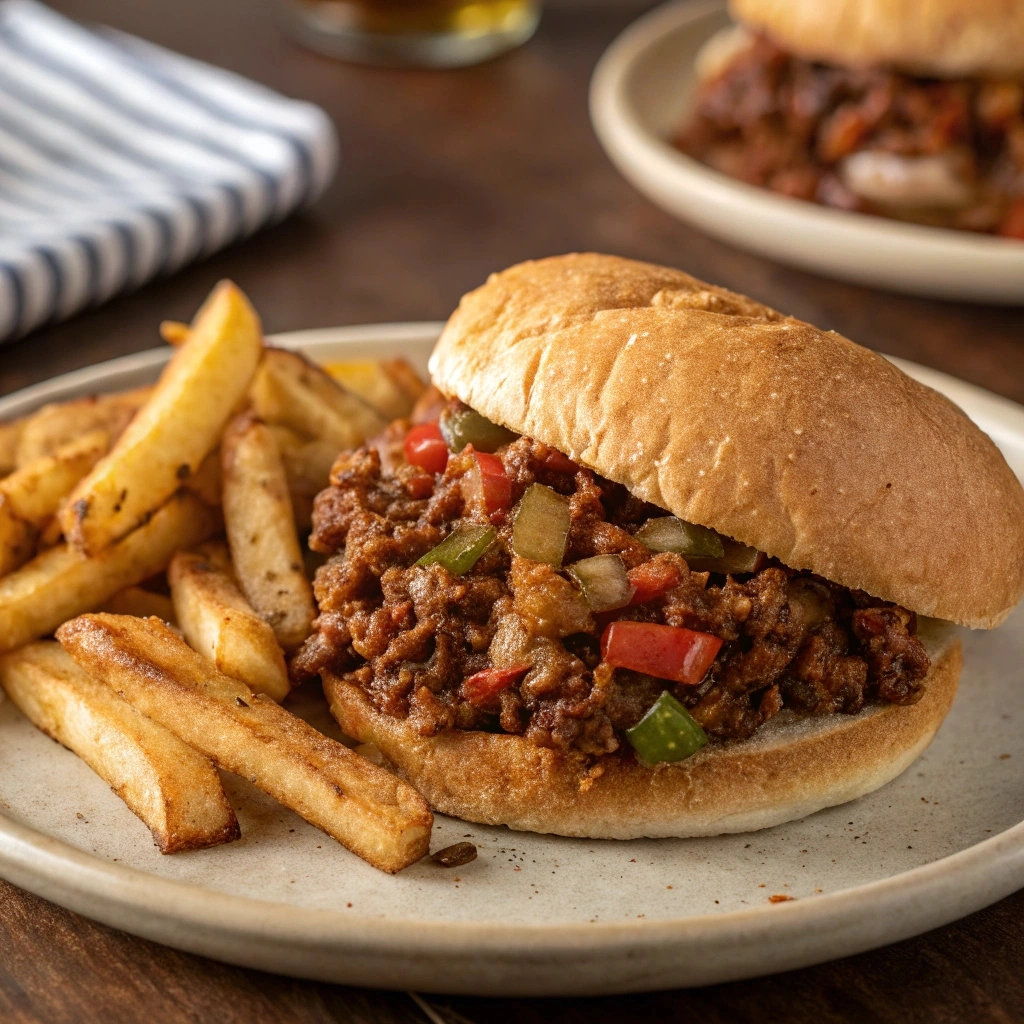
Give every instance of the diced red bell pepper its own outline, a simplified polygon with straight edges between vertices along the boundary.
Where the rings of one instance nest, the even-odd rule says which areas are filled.
[[[698,684],[708,672],[723,643],[721,639],[710,634],[665,625],[620,620],[609,624],[602,634],[601,643],[602,659],[613,667],[626,668],[656,677],[690,685]]]
[[[577,464],[561,453],[556,450],[552,450],[542,459],[542,464],[547,468],[557,472],[569,474],[575,474],[580,468]]]
[[[468,677],[463,682],[461,692],[463,697],[475,706],[479,707],[488,705],[505,689],[514,684],[529,671],[530,665],[507,668],[488,668]]]
[[[417,425],[411,428],[406,436],[404,443],[404,450],[406,461],[431,473],[442,473],[446,467],[449,453],[448,448],[442,436],[437,422]]]
[[[644,563],[627,572],[627,579],[636,590],[630,602],[631,605],[638,605],[660,597],[678,585],[682,578],[678,565],[656,558]]]
[[[476,464],[464,479],[466,489],[464,493],[467,499],[477,496],[481,497],[486,511],[489,515],[506,510],[511,501],[511,482],[507,475],[501,459],[495,455],[482,452],[472,451]]]

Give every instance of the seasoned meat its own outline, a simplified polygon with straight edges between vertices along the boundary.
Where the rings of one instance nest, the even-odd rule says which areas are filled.
[[[535,441],[521,437],[496,452],[511,485],[510,506],[490,513],[463,483],[476,466],[472,448],[450,456],[445,472],[434,478],[400,460],[401,422],[373,445],[338,458],[329,487],[315,501],[311,547],[331,556],[316,574],[315,590],[320,612],[315,632],[293,659],[290,670],[298,680],[326,670],[351,673],[379,712],[408,719],[424,737],[452,727],[519,734],[540,745],[602,757],[624,748],[624,732],[638,722],[666,688],[684,704],[715,741],[747,737],[784,707],[806,714],[856,713],[869,701],[912,703],[930,666],[911,612],[770,561],[757,573],[734,577],[692,571],[678,554],[652,552],[633,536],[643,521],[665,513]],[[611,613],[593,614],[578,587],[565,572],[510,552],[515,505],[534,482],[567,496],[570,516],[566,561],[617,553],[626,567],[668,582],[659,596]],[[601,660],[600,632],[615,617],[712,633],[725,642],[701,684],[691,687],[609,665]],[[466,574],[455,576],[439,562],[418,566],[417,561],[462,525],[494,525],[497,539]]]
[[[944,226],[1024,238],[1024,83],[976,79],[944,80],[914,77],[883,69],[847,69],[803,60],[787,53],[765,37],[754,37],[724,68],[700,85],[692,112],[676,143],[683,151],[730,176],[786,195],[827,205]]]

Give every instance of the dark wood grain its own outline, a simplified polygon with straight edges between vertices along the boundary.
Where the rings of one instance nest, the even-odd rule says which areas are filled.
[[[230,275],[252,295],[270,331],[337,324],[445,317],[462,293],[491,271],[523,258],[576,249],[603,250],[676,265],[881,350],[915,359],[1024,402],[1024,312],[921,300],[831,282],[738,252],[676,223],[634,192],[613,170],[594,139],[586,113],[587,81],[599,53],[622,28],[651,5],[647,0],[551,0],[538,36],[522,50],[485,67],[442,73],[366,69],[338,64],[302,51],[280,33],[268,0],[185,0],[139,3],[122,0],[55,0],[56,7],[78,18],[108,23],[323,105],[336,122],[343,151],[338,181],[315,207],[281,225],[168,279],[34,336],[0,353],[0,394],[95,361],[156,345],[159,319],[189,317],[215,280]],[[438,1000],[472,1021],[586,1021],[593,1024],[631,1019],[721,1022],[1015,1021],[1024,1019],[1024,895],[1019,894],[963,922],[881,951],[778,977],[693,991],[603,1000],[545,1001]],[[0,883],[0,1019],[13,1021],[396,1022],[426,1019],[407,997],[292,981],[216,964],[116,933]]]

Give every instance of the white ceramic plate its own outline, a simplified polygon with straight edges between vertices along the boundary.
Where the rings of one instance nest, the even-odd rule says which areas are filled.
[[[667,142],[680,125],[694,89],[693,58],[706,40],[729,21],[723,3],[682,0],[657,9],[636,22],[616,40],[601,59],[592,79],[590,101],[592,122],[606,152],[624,176],[659,206],[710,234],[736,246],[817,273],[886,289],[949,299],[1024,304],[1024,242],[909,224],[821,207],[738,182],[682,154]]]
[[[31,891],[103,922],[176,947],[261,969],[351,984],[479,994],[595,994],[702,984],[798,967],[893,942],[973,912],[1024,885],[1024,691],[1017,681],[1024,658],[1024,613],[993,633],[964,635],[966,668],[955,706],[933,745],[903,777],[866,798],[763,833],[696,840],[584,841],[517,833],[439,818],[434,849],[469,836],[481,852],[475,863],[450,871],[424,861],[391,878],[377,872],[286,810],[234,777],[224,778],[242,826],[243,839],[226,847],[162,857],[146,829],[82,762],[29,726],[8,700],[0,704],[0,875]],[[308,332],[275,339],[322,359],[404,354],[422,368],[439,330],[438,324],[407,324]],[[102,364],[0,400],[0,418],[27,411],[43,402],[151,381],[168,355],[165,348]],[[997,439],[1019,473],[1024,471],[1024,408],[942,375],[903,363],[905,369],[948,394]],[[299,710],[326,731],[334,731],[323,705],[307,694]],[[771,905],[767,898],[779,893],[795,900]]]

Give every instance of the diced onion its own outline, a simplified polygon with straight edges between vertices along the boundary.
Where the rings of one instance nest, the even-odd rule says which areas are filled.
[[[959,208],[967,205],[973,200],[973,191],[957,163],[948,153],[911,157],[883,151],[863,150],[846,157],[839,166],[839,176],[847,187],[865,199],[881,204],[901,206]]]
[[[604,554],[581,560],[568,567],[568,571],[578,583],[592,611],[601,612],[624,607],[629,604],[635,589],[629,582],[625,566],[620,556],[613,554]]]
[[[723,540],[714,530],[684,521],[674,516],[667,516],[650,519],[637,531],[635,538],[651,550],[658,552],[675,552],[687,558],[692,557],[721,558],[724,554]]]
[[[564,556],[570,525],[569,500],[547,486],[535,483],[527,489],[520,503],[513,526],[512,543],[513,551],[520,557],[560,567]]]

